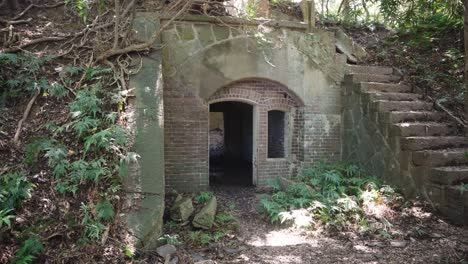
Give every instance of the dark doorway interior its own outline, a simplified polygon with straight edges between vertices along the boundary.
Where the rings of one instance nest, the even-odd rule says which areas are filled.
[[[210,184],[215,185],[219,184],[226,185],[237,185],[248,186],[252,185],[252,165],[253,143],[253,107],[248,104],[237,102],[222,102],[210,104],[210,155]]]

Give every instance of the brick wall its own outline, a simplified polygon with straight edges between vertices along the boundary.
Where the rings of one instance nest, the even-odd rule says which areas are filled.
[[[324,159],[339,160],[341,151],[340,138],[341,120],[339,115],[321,113],[324,107],[331,107],[322,103],[315,105],[304,105],[302,101],[285,87],[278,83],[262,79],[249,79],[233,83],[217,91],[207,100],[191,95],[184,96],[180,93],[165,92],[165,136],[166,184],[168,188],[173,188],[180,191],[198,191],[207,189],[209,185],[208,119],[209,115],[209,104],[222,101],[240,101],[254,105],[257,123],[255,129],[254,139],[257,148],[253,150],[256,157],[256,165],[253,172],[255,185],[260,186],[265,185],[267,179],[281,176],[286,177],[295,176],[303,166],[307,166],[316,161]],[[271,109],[285,111],[287,120],[286,157],[282,158],[268,158],[268,113]]]

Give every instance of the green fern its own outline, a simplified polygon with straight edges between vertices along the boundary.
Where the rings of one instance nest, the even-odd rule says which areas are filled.
[[[93,129],[95,129],[100,125],[100,121],[97,119],[86,116],[81,119],[74,122],[72,126],[75,131],[79,137],[82,137],[84,134]]]
[[[212,192],[200,192],[195,199],[198,203],[203,204],[209,201],[214,195]]]
[[[74,101],[70,105],[70,112],[76,117],[86,115],[90,115],[96,117],[97,114],[102,112],[101,107],[103,103],[101,99],[97,97],[101,89],[100,85],[95,85],[90,88],[83,89],[79,91],[76,96]]]
[[[92,149],[98,152],[100,149],[109,150],[111,149],[111,147],[117,148],[124,145],[127,140],[126,136],[124,132],[121,128],[116,126],[113,126],[109,128],[98,132],[92,135],[85,138],[84,148],[86,152]]]
[[[39,153],[51,147],[56,142],[54,139],[48,138],[34,138],[26,145],[25,160],[24,158],[25,163],[34,166],[32,167],[36,167],[39,155]]]
[[[103,221],[111,220],[114,216],[115,214],[113,205],[108,201],[106,200],[105,200],[98,202],[96,206],[97,218],[100,220],[105,220]]]
[[[17,252],[12,262],[12,263],[17,264],[26,264],[33,263],[36,257],[35,256],[39,254],[44,250],[44,246],[41,240],[37,237],[31,237],[26,240],[22,246]]]
[[[58,98],[62,98],[68,95],[68,91],[63,85],[56,83],[54,83],[47,86],[46,85],[46,90],[50,95]]]
[[[0,229],[1,231],[2,227],[6,226],[10,228],[11,226],[11,219],[15,217],[13,214],[9,214],[14,210],[12,209],[4,209],[0,210]]]
[[[0,208],[3,210],[14,209],[19,206],[20,206],[23,200],[30,198],[31,192],[35,185],[28,181],[24,175],[20,173],[9,173],[4,175],[0,179],[0,190],[4,191],[0,197]]]
[[[18,62],[18,55],[14,53],[0,53],[0,63],[2,64],[6,64],[10,63],[13,64],[17,64]]]

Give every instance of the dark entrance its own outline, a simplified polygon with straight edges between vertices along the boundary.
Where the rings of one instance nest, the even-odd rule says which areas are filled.
[[[222,184],[229,185],[240,185],[247,186],[252,185],[253,132],[253,106],[245,103],[235,102],[222,102],[210,104],[210,128],[209,135],[210,175],[210,185]]]

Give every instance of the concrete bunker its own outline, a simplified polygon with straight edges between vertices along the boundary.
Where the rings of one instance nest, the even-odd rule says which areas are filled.
[[[154,45],[155,49],[144,56],[135,58],[135,65],[140,65],[141,70],[131,78],[129,85],[135,96],[129,110],[132,123],[135,128],[133,150],[140,158],[129,166],[127,189],[132,191],[128,194],[128,208],[134,208],[127,215],[129,224],[136,237],[140,237],[143,246],[150,248],[156,244],[161,231],[165,191],[196,192],[210,189],[210,131],[214,129],[212,120],[223,116],[222,128],[226,119],[219,109],[215,110],[217,103],[249,105],[251,113],[251,128],[245,128],[251,136],[246,147],[236,152],[250,157],[251,174],[249,184],[256,186],[265,186],[268,179],[280,177],[293,178],[303,169],[320,160],[339,160],[341,156],[341,91],[341,82],[344,76],[346,57],[335,53],[335,33],[316,29],[309,32],[306,24],[286,21],[248,21],[231,17],[215,18],[188,15],[174,22],[172,17],[154,13],[138,13],[134,22],[136,37],[142,42],[146,42],[170,20],[172,25],[163,28],[161,36]],[[254,33],[263,29],[269,45],[260,41]]]

